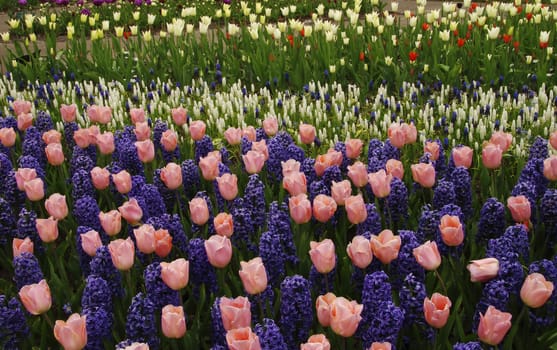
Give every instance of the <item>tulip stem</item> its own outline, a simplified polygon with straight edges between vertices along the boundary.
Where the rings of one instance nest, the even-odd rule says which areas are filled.
[[[263,320],[265,316],[263,304],[262,299],[262,295],[261,293],[257,295],[258,302],[260,310],[261,323],[263,323]]]
[[[495,174],[495,170],[489,170],[491,185],[491,193],[492,197],[497,198],[496,183]]]
[[[47,313],[46,312],[42,314],[43,317],[47,323],[50,327],[52,330],[54,327],[54,325],[52,321],[49,317]]]
[[[326,274],[323,274],[325,282],[325,292],[328,293],[329,291],[328,276],[328,274],[324,273]]]
[[[436,276],[440,282],[441,285],[445,294],[445,296],[448,296],[448,291],[444,282],[437,268],[435,271],[434,270]]]

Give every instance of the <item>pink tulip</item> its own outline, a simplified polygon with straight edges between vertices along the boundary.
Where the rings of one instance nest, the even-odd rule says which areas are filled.
[[[373,342],[368,350],[391,350],[392,348],[392,344],[388,342]]]
[[[226,339],[229,350],[261,350],[261,347],[259,339],[257,335],[253,333],[250,327],[245,327],[243,328],[239,328],[233,329],[228,331],[226,335]]]
[[[309,145],[313,143],[316,137],[316,130],[314,126],[313,125],[301,123],[299,126],[299,133],[300,139],[303,144]]]
[[[432,161],[436,161],[439,157],[440,150],[440,146],[437,142],[433,141],[426,141],[425,145],[424,146],[424,153],[428,153],[430,154],[430,158]]]
[[[308,223],[311,218],[312,212],[311,204],[306,194],[301,194],[289,198],[289,211],[291,216],[295,223],[300,224]]]
[[[278,123],[277,118],[273,117],[268,117],[262,122],[263,129],[268,136],[274,136],[278,131]]]
[[[216,179],[219,175],[219,166],[220,160],[216,157],[212,155],[208,155],[205,157],[201,157],[199,163],[199,167],[201,170],[203,178],[208,181],[212,181]]]
[[[557,150],[557,130],[550,134],[549,141],[550,144],[553,149]]]
[[[195,141],[200,141],[205,135],[206,129],[206,125],[203,121],[199,120],[194,120],[196,121],[191,121],[189,127],[189,131],[191,138]]]
[[[267,145],[265,140],[260,140],[262,141],[253,141],[252,144],[251,150],[254,151],[256,151],[262,153],[264,156],[265,161],[267,161],[269,157],[269,155]]]
[[[163,258],[169,255],[171,251],[173,246],[172,241],[172,237],[167,229],[159,229],[154,232],[155,244],[155,253],[158,257]]]
[[[81,246],[84,252],[88,255],[92,257],[96,255],[97,250],[102,246],[102,244],[99,233],[94,230],[90,230],[80,235],[81,239]]]
[[[464,237],[464,233],[462,225],[458,216],[444,215],[440,221],[439,228],[443,242],[448,246],[457,246],[463,243]]]
[[[557,156],[554,155],[544,160],[544,164],[543,173],[546,178],[551,181],[557,181]]]
[[[209,218],[209,211],[207,203],[204,198],[193,198],[189,203],[190,217],[193,223],[200,226],[205,224]]]
[[[53,193],[55,194],[50,195],[48,199],[45,202],[45,207],[50,216],[54,217],[55,219],[62,220],[68,215],[68,207],[66,201],[66,196],[62,195],[58,193]]]
[[[136,245],[139,251],[145,254],[152,254],[155,250],[155,241],[154,234],[155,230],[153,226],[149,224],[144,224],[133,230],[135,238]]]
[[[189,262],[183,258],[179,258],[169,263],[167,262],[160,262],[161,270],[160,275],[164,283],[170,288],[177,291],[186,287],[189,281]]]
[[[38,218],[36,220],[35,227],[40,237],[43,242],[48,243],[55,241],[58,237],[59,233],[58,228],[58,221],[52,217],[46,218],[48,219]]]
[[[145,115],[145,111],[141,108],[131,108],[129,112],[132,124],[135,124],[139,122],[145,122],[146,120]]]
[[[281,162],[282,172],[283,177],[289,176],[288,175],[288,174],[296,172],[300,172],[300,169],[301,163],[293,159],[290,159],[285,162],[283,161]]]
[[[497,145],[501,148],[502,152],[506,152],[510,147],[512,145],[513,137],[511,133],[507,133],[499,131],[493,133],[489,141],[489,142]]]
[[[488,143],[483,147],[482,154],[482,161],[484,166],[488,169],[495,169],[500,167],[502,160],[502,155],[503,151],[499,145],[492,143]]]
[[[44,184],[42,179],[40,178],[35,178],[24,183],[24,188],[27,198],[31,201],[38,201],[44,198]]]
[[[330,326],[330,307],[332,303],[336,298],[336,295],[330,292],[326,294],[318,296],[316,300],[316,312],[319,323],[324,327]]]
[[[33,254],[34,252],[34,247],[33,240],[32,242],[28,236],[24,239],[14,238],[12,244],[13,257],[15,258],[25,252],[28,253]]]
[[[108,169],[95,166],[91,171],[91,177],[93,185],[97,190],[101,190],[105,189],[109,186],[110,182],[110,173]]]
[[[14,115],[18,116],[19,115],[23,113],[30,113],[32,109],[32,103],[29,101],[21,100],[17,100],[13,101],[12,106],[14,111]]]
[[[232,257],[232,247],[230,239],[228,237],[219,235],[213,235],[204,242],[206,253],[210,264],[217,268],[223,268],[227,266],[230,262]]]
[[[112,117],[112,111],[110,107],[104,106],[100,106],[92,105],[87,108],[87,115],[89,118],[91,122],[96,122],[102,124],[108,124],[110,121]]]
[[[69,317],[67,321],[60,320],[56,320],[54,328],[54,335],[56,339],[62,346],[66,350],[82,350],[87,344],[86,316],[81,316],[76,312]]]
[[[440,266],[441,262],[441,257],[439,252],[437,246],[436,242],[432,241],[428,241],[423,244],[413,249],[413,254],[419,264],[425,269],[431,271],[436,270]]]
[[[185,335],[186,331],[186,323],[184,313],[183,306],[175,306],[170,304],[162,307],[161,320],[161,328],[164,335],[168,338],[172,338],[177,339],[181,338]]]
[[[531,209],[529,200],[523,195],[518,196],[512,196],[507,199],[507,206],[510,211],[514,221],[520,223],[529,222],[531,214]]]
[[[224,132],[224,136],[228,143],[228,144],[233,145],[238,145],[241,143],[242,135],[242,129],[238,128],[230,127]]]
[[[358,161],[353,164],[347,167],[348,171],[348,176],[354,185],[359,188],[364,187],[368,182],[368,175],[367,168],[365,164],[359,161]]]
[[[386,163],[385,168],[387,175],[391,175],[399,179],[403,179],[404,173],[404,167],[401,161],[394,159],[389,159]]]
[[[307,193],[307,182],[305,174],[302,172],[293,172],[284,177],[282,182],[283,187],[291,196],[295,196],[299,194]]]
[[[143,141],[151,138],[151,130],[147,122],[139,122],[135,125],[134,134],[136,135],[137,141]]]
[[[412,176],[414,181],[424,188],[431,188],[435,183],[435,178],[436,174],[435,169],[432,164],[428,163],[419,163],[411,165]]]
[[[346,149],[346,154],[347,158],[352,159],[357,159],[360,155],[362,151],[363,145],[363,141],[359,139],[350,139],[345,142]]]
[[[160,142],[163,149],[167,152],[172,152],[177,148],[178,142],[178,136],[176,132],[170,129],[166,130],[162,134]]]
[[[114,236],[118,234],[121,230],[121,220],[122,216],[118,210],[111,210],[105,213],[101,211],[98,216],[102,227],[105,232],[108,236]]]
[[[0,128],[0,143],[5,147],[13,147],[16,141],[16,134],[14,129],[10,127],[8,128]]]
[[[180,126],[184,125],[187,121],[187,110],[182,107],[177,107],[179,108],[172,108],[171,113],[172,119],[176,125]]]
[[[382,169],[376,172],[368,174],[368,181],[372,189],[374,196],[378,198],[383,198],[387,197],[390,193],[391,189],[391,184],[393,176],[387,174],[385,170]]]
[[[53,166],[58,166],[64,163],[65,159],[62,146],[60,143],[52,143],[45,146],[45,153],[49,164]]]
[[[42,139],[46,145],[53,143],[61,143],[61,139],[62,137],[61,133],[56,130],[52,129],[47,131],[42,134]],[[0,135],[0,140],[1,138],[1,133]]]
[[[63,120],[64,121],[68,123],[73,122],[75,121],[76,117],[77,105],[75,104],[68,105],[64,104],[62,104],[60,108],[60,113]]]
[[[124,271],[130,270],[134,264],[135,254],[135,250],[134,243],[129,236],[126,240],[122,239],[118,239],[110,242],[108,246],[112,261],[113,265],[119,270]]]
[[[241,266],[239,273],[239,275],[242,281],[244,288],[248,294],[255,295],[260,293],[264,291],[267,287],[267,274],[261,258],[262,257],[257,257],[247,262],[243,261],[240,262]]]
[[[450,314],[450,308],[452,304],[449,298],[445,296],[435,292],[430,300],[428,297],[425,298],[423,303],[424,317],[427,323],[431,326],[438,329],[444,327],[447,322],[448,318]]]
[[[123,203],[123,205],[118,208],[118,210],[123,218],[130,224],[133,225],[137,224],[141,219],[143,215],[143,212],[136,199],[132,197],[130,200]]]
[[[233,299],[225,297],[221,297],[219,307],[220,309],[222,322],[225,330],[227,331],[238,328],[250,327],[251,323],[251,305],[249,299],[246,297],[240,296]]]
[[[248,126],[242,129],[242,137],[245,137],[248,141],[253,142],[257,141],[256,140],[256,131],[254,127],[252,126]]]
[[[18,294],[23,304],[27,311],[33,315],[39,315],[44,313],[50,309],[52,304],[51,295],[50,289],[46,281],[47,280],[42,279],[39,283],[26,285],[21,288]]]
[[[181,186],[183,181],[181,167],[177,164],[173,162],[168,162],[166,166],[161,169],[160,176],[161,180],[169,190],[174,190]]]
[[[333,216],[337,209],[337,205],[333,198],[327,195],[319,194],[314,198],[313,205],[313,217],[320,222],[324,223],[328,221]]]
[[[542,307],[546,303],[553,293],[554,287],[553,283],[551,281],[547,281],[543,274],[537,273],[532,273],[527,276],[521,288],[520,295],[523,302],[528,306],[532,308],[537,308]]]
[[[98,125],[93,125],[88,128],[87,127],[89,141],[90,145],[96,145],[98,136],[101,135],[100,129]]]
[[[408,124],[406,123],[402,123],[401,126],[403,132],[405,136],[405,144],[412,144],[416,142],[417,138],[417,131],[416,126],[412,123]]]
[[[114,143],[114,134],[109,131],[105,132],[103,132],[103,133],[96,136],[97,146],[98,147],[101,154],[107,155],[112,154],[116,148],[115,144]]]
[[[400,124],[398,123],[394,123],[389,126],[388,131],[388,137],[391,144],[395,147],[400,149],[401,148],[405,145],[406,141],[406,134],[404,130]]]
[[[370,241],[363,236],[357,234],[348,245],[346,251],[352,262],[352,264],[359,268],[363,269],[367,268],[373,259],[373,255],[370,243]]]
[[[15,175],[16,182],[17,186],[20,191],[25,191],[24,183],[33,179],[37,178],[37,174],[35,169],[29,168],[20,168],[16,170]]]
[[[349,222],[355,225],[364,222],[367,218],[367,210],[362,196],[363,195],[359,194],[354,196],[350,196],[345,199],[345,208]]]
[[[20,131],[24,131],[26,130],[33,125],[33,121],[34,117],[31,113],[22,113],[18,115],[17,116],[17,127]]]
[[[363,305],[359,304],[355,301],[350,301],[343,297],[337,297],[331,304],[331,319],[330,324],[331,328],[335,333],[344,337],[351,337],[356,331],[361,319],[361,313],[363,309]]]
[[[332,180],[331,191],[331,195],[337,204],[338,205],[344,205],[345,203],[346,198],[350,197],[351,195],[352,189],[351,184],[348,180],[344,180],[339,182],[333,181]]]
[[[225,236],[229,238],[231,237],[234,231],[233,219],[232,215],[223,212],[218,214],[214,219],[213,222],[215,230],[218,235]]]
[[[320,242],[310,241],[310,249],[309,254],[312,262],[314,266],[319,273],[326,274],[330,272],[335,268],[336,262],[335,245],[331,239],[326,239]]]
[[[343,157],[342,153],[333,149],[329,149],[326,154],[318,155],[315,160],[314,167],[315,172],[318,176],[322,176],[326,169],[332,166],[338,166],[342,165]]]
[[[116,174],[112,174],[112,180],[118,192],[122,194],[126,194],[131,191],[132,187],[132,181],[131,174],[125,170],[122,170]]]
[[[498,275],[499,269],[499,261],[495,258],[486,258],[478,260],[472,260],[467,266],[471,276],[471,282],[485,282],[490,280],[494,278]]]
[[[259,173],[262,169],[265,163],[265,155],[257,151],[250,150],[246,154],[242,156],[243,161],[246,172],[250,174],[254,174]]]
[[[330,350],[331,346],[329,341],[324,334],[314,334],[307,339],[309,340],[305,343],[301,344],[300,349],[301,350]]]
[[[477,332],[479,339],[486,344],[494,346],[500,344],[511,326],[512,313],[502,312],[495,308],[494,306],[490,305],[484,315],[480,313],[480,320]]]
[[[84,128],[80,128],[74,132],[73,137],[74,141],[78,147],[83,148],[81,149],[86,148],[90,146],[90,131]]]
[[[154,158],[155,154],[154,143],[149,139],[142,141],[136,141],[135,143],[135,147],[136,147],[139,160],[143,163],[147,163],[151,162]]]
[[[386,229],[380,232],[379,236],[371,235],[370,244],[373,254],[384,264],[388,264],[398,257],[399,252],[401,244],[400,236],[395,236],[391,230]]]
[[[456,167],[462,166],[466,168],[470,168],[473,158],[473,149],[467,146],[459,146],[461,147],[453,148],[452,153],[453,161]]]
[[[217,183],[219,191],[221,195],[225,200],[230,201],[235,199],[238,193],[238,187],[237,183],[238,179],[235,174],[225,173],[221,176],[216,178]]]

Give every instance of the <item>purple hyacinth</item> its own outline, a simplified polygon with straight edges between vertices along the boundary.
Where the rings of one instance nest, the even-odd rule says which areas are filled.
[[[250,251],[255,252],[258,250],[257,246],[251,236],[254,234],[253,224],[251,220],[251,213],[249,209],[244,205],[244,200],[241,198],[236,198],[234,201],[230,212],[233,218],[234,226],[234,233],[232,237],[232,243],[237,247],[243,244],[247,246]]]
[[[454,350],[482,350],[483,348],[480,342],[476,341],[469,341],[471,342],[463,343],[458,343],[454,344],[453,349]]]
[[[37,115],[34,123],[35,127],[39,130],[41,134],[50,130],[54,129],[54,124],[48,112],[43,110],[37,111]]]
[[[158,349],[160,345],[160,341],[157,330],[157,322],[155,316],[156,308],[152,301],[142,293],[137,293],[133,298],[127,314],[126,323],[126,334],[129,339],[135,342],[143,342],[148,344],[151,349]]]
[[[155,185],[151,184],[144,184],[140,186],[139,195],[133,196],[130,193],[130,197],[135,197],[139,203],[139,198],[143,199],[144,203],[141,207],[143,211],[143,220],[147,220],[152,217],[161,215],[167,212],[167,209],[163,198]]]
[[[29,329],[26,320],[25,313],[20,303],[17,298],[13,297],[8,301],[8,298],[4,295],[0,295],[0,338],[4,350],[14,350],[21,349],[21,345],[20,343],[29,333]]]
[[[313,182],[316,181],[317,177],[314,166],[315,164],[315,159],[313,158],[305,158],[301,163],[300,167],[300,171],[304,173],[306,177],[307,185],[309,188]]]
[[[12,240],[16,229],[16,223],[11,206],[7,201],[0,197],[0,245],[3,245]]]
[[[75,122],[64,122],[64,136],[66,143],[66,144],[69,149],[74,149],[72,148],[76,145],[73,135],[74,137],[75,130],[76,132],[79,128],[78,124]]]
[[[142,162],[140,162],[134,142],[138,140],[135,135],[133,126],[127,126],[122,130],[116,131],[114,137],[115,147],[115,151],[112,156],[122,170],[125,169],[132,175],[144,174],[144,168]]]
[[[194,238],[189,241],[189,247],[190,277],[191,282],[194,284],[194,293],[199,293],[200,284],[205,284],[209,291],[214,292],[218,291],[215,268],[209,263],[203,239],[201,238]]]
[[[454,186],[452,182],[442,179],[437,182],[437,184],[434,189],[433,204],[434,208],[439,209],[448,204],[455,204],[456,200],[456,195]]]
[[[548,242],[548,246],[552,246],[557,240],[557,190],[553,189],[548,189],[543,196],[540,203],[540,213],[541,221],[545,228],[545,235]]]
[[[381,219],[379,214],[374,204],[366,203],[367,217],[365,221],[357,225],[357,234],[362,235],[368,239],[370,239],[372,235],[378,235],[382,230],[381,223]]]
[[[110,287],[107,281],[100,276],[96,275],[89,275],[86,280],[85,288],[84,288],[81,300],[81,304],[82,308],[89,308],[93,309],[98,308],[102,308],[108,311],[112,311],[112,298],[108,296],[112,294]]]
[[[420,242],[427,240],[434,239],[437,234],[438,230],[439,223],[440,217],[438,211],[432,210],[430,206],[424,206],[418,224],[418,228],[416,234],[417,237]]]
[[[490,239],[500,237],[504,233],[505,227],[505,206],[495,198],[488,198],[480,210],[480,218],[478,223],[478,227],[476,239],[479,242],[486,241]]]
[[[85,197],[93,197],[95,193],[95,190],[93,186],[91,178],[90,173],[84,170],[80,169],[75,172],[71,178],[72,190],[72,197],[76,200]]]
[[[330,196],[331,195],[330,186],[328,188],[324,180],[317,180],[312,182],[309,186],[309,199],[312,203],[316,196],[317,196],[321,194]]]
[[[347,172],[347,166],[350,165],[350,160],[346,155],[346,147],[345,143],[339,141],[335,143],[334,150],[342,153],[343,159],[340,168],[344,174]]]
[[[156,310],[161,310],[166,305],[171,304],[176,306],[180,304],[180,296],[178,291],[173,290],[165,284],[161,277],[161,267],[159,262],[154,262],[147,266],[144,271],[144,278],[147,297],[151,300]]]
[[[310,290],[310,285],[309,281],[299,275],[286,277],[281,284],[280,327],[285,342],[290,350],[294,350],[298,348],[300,343],[308,338],[309,332],[311,328],[313,320],[313,305]]]
[[[82,313],[86,317],[86,321],[87,343],[85,347],[86,350],[92,350],[103,349],[104,345],[103,341],[110,338],[114,319],[112,311],[101,307],[86,307],[88,308],[83,308]]]
[[[274,231],[268,231],[261,234],[259,245],[259,252],[265,266],[269,279],[269,283],[274,286],[278,286],[285,274],[285,256],[279,234]]]
[[[530,249],[528,232],[523,224],[515,224],[517,225],[510,226],[505,230],[504,235],[511,243],[513,249],[524,262],[528,262],[529,258]]]
[[[250,175],[250,176],[244,192],[244,205],[247,207],[251,214],[251,219],[255,230],[259,230],[265,222],[266,218],[266,213],[265,186],[257,174]]]
[[[387,226],[395,228],[401,228],[405,226],[406,219],[408,218],[408,191],[406,186],[403,181],[395,177],[391,181],[391,189],[390,193],[386,199],[384,209],[384,214],[388,219],[390,224]]]
[[[181,220],[178,214],[164,214],[157,217],[150,217],[146,222],[147,224],[151,224],[156,230],[161,229],[166,229],[172,237],[173,248],[174,247],[179,249],[182,255],[186,255],[188,250],[188,243],[186,234],[181,223]]]
[[[287,350],[288,348],[278,326],[275,323],[273,319],[264,318],[262,323],[257,323],[254,330],[258,337],[261,345],[261,350]]]
[[[17,256],[13,259],[14,275],[14,280],[16,284],[17,290],[20,290],[23,286],[38,283],[45,278],[43,274],[37,258],[30,253],[25,252]]]
[[[552,324],[555,320],[555,316],[557,312],[557,290],[554,289],[548,301],[544,305],[543,307],[529,310],[530,322],[537,327],[546,327]],[[557,285],[557,266],[555,265],[555,261],[544,259],[533,262],[529,267],[529,273],[541,273],[547,280],[552,282],[554,286]]]
[[[24,155],[19,158],[18,161],[19,168],[28,168],[35,169],[38,177],[42,179],[44,182],[46,179],[46,174],[44,168],[40,163],[39,159],[36,158],[36,155]]]
[[[293,143],[291,143],[287,148],[286,150],[289,156],[289,159],[293,159],[301,163],[304,159],[305,157],[305,153],[302,148],[301,148],[297,145]]]
[[[96,201],[93,197],[89,196],[85,196],[78,199],[74,202],[74,207],[72,213],[76,220],[78,225],[90,227],[100,232],[101,228],[99,216],[100,209]]]
[[[44,250],[43,243],[36,229],[36,224],[37,214],[32,210],[27,210],[26,208],[22,208],[19,213],[18,218],[16,225],[17,228],[16,233],[16,238],[24,239],[28,237],[32,240],[34,244],[34,248],[36,253],[42,253]]]
[[[200,158],[207,156],[208,153],[213,151],[214,150],[214,146],[211,138],[207,135],[205,135],[201,140],[197,141],[195,141],[195,160],[196,164],[200,164],[199,163]]]
[[[383,302],[392,301],[392,290],[388,275],[383,271],[377,271],[373,273],[366,275],[364,281],[364,286],[362,292],[362,303],[364,307],[361,315],[362,319],[361,324],[365,324],[371,321],[374,314]]]
[[[423,304],[424,300],[427,296],[427,293],[424,281],[418,279],[411,273],[406,276],[399,292],[400,307],[405,311],[404,327],[412,326],[412,324],[416,324],[424,326],[425,322],[423,310]]]
[[[322,178],[324,183],[327,188],[331,188],[332,184],[333,181],[338,182],[342,181],[343,180],[342,173],[339,167],[335,165],[327,168],[324,172]]]
[[[3,197],[12,207],[16,208],[20,208],[24,205],[26,197],[25,193],[23,191],[19,191],[15,177],[15,170],[10,170],[6,176],[2,178],[3,180],[0,186],[1,193],[3,193]]]
[[[455,200],[455,204],[462,208],[463,214],[468,218],[472,213],[472,206],[471,177],[469,171],[464,167],[456,167],[450,174],[450,180],[454,184]]]
[[[198,166],[193,160],[187,159],[181,164],[183,183],[183,187],[186,194],[191,197],[196,193],[197,193],[200,188],[201,179]]]
[[[108,284],[110,288],[111,293],[113,297],[120,297],[124,295],[124,291],[122,286],[121,275],[120,273],[113,264],[111,256],[109,250],[107,246],[102,246],[98,248],[95,256],[90,263],[90,274],[98,276],[104,279]]]
[[[286,161],[291,158],[290,154],[288,153],[288,149],[289,145],[293,143],[292,137],[286,132],[280,131],[273,137],[267,142],[267,146],[269,154],[269,158],[266,163],[266,166],[270,179],[278,182],[282,181],[282,167],[281,162]]]
[[[46,156],[44,151],[45,145],[44,141],[42,140],[41,133],[36,127],[32,126],[25,131],[25,136],[23,140],[22,147],[22,156],[31,156],[36,157],[39,163],[41,168],[44,169],[46,165]]]
[[[217,297],[211,307],[211,320],[212,330],[213,346],[226,346],[226,341],[225,337],[226,333],[222,320],[222,315],[220,309],[220,303],[221,297]]]
[[[413,249],[417,247],[421,244],[413,231],[399,230],[399,234],[401,239],[401,247],[397,258],[391,263],[395,278],[392,284],[397,288],[401,285],[406,277],[411,274],[415,276],[418,280],[423,281],[425,277],[424,269],[418,264],[413,254]]]
[[[240,148],[242,156],[243,155],[244,155],[249,151],[250,151],[252,147],[252,143],[247,137],[243,136],[241,139]]]
[[[284,258],[289,262],[293,264],[297,264],[299,259],[296,252],[296,247],[293,238],[293,234],[290,221],[290,217],[287,205],[284,203],[280,205],[275,201],[271,203],[269,211],[267,224],[269,231],[272,231],[279,235],[284,254]]]

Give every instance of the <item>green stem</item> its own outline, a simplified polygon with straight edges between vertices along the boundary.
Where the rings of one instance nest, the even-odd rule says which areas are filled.
[[[50,327],[52,329],[54,328],[54,324],[48,315],[48,313],[46,312],[42,314],[42,315],[44,319]]]
[[[444,282],[438,270],[436,269],[434,272],[436,276],[440,282],[441,285],[445,294],[443,295],[448,296],[448,291]]]
[[[261,294],[258,294],[257,296],[260,312],[261,321],[262,323],[265,316],[265,314],[262,299]]]

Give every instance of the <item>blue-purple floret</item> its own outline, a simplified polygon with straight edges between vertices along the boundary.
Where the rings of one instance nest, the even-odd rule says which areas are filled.
[[[121,275],[120,273],[113,264],[111,256],[109,250],[107,246],[102,246],[97,249],[96,255],[93,258],[90,263],[90,273],[98,276],[104,279],[109,285],[112,297],[120,297],[124,295],[124,290],[122,286]]]
[[[201,179],[198,166],[192,159],[188,159],[183,161],[181,165],[182,173],[183,187],[186,194],[191,197],[198,191],[200,187]]]
[[[17,298],[13,297],[8,301],[8,298],[4,295],[0,295],[0,344],[3,345],[3,349],[8,350],[16,350],[21,348],[20,342],[29,334],[29,330],[23,308]]]
[[[307,339],[313,322],[313,305],[310,290],[310,282],[298,274],[294,276],[286,277],[281,284],[280,325],[281,332],[288,349],[293,350],[298,349],[300,343]]]
[[[180,296],[178,291],[173,290],[165,284],[161,277],[161,267],[159,262],[153,262],[144,269],[144,280],[147,297],[151,300],[156,310],[160,310],[165,306],[171,304],[176,306],[180,305]]]
[[[127,314],[126,323],[126,334],[129,339],[135,342],[141,342],[148,343],[150,349],[158,349],[160,345],[160,340],[158,336],[155,314],[156,308],[152,301],[142,293],[137,293],[133,298]]]
[[[90,173],[82,169],[78,169],[71,178],[72,192],[72,197],[76,200],[85,197],[93,197],[95,194],[95,190],[91,178]]]
[[[221,297],[217,297],[214,302],[211,308],[211,322],[212,330],[213,346],[226,346],[226,338],[225,340],[226,331],[223,324],[222,319],[220,308],[220,303]]]
[[[362,235],[368,239],[370,239],[371,235],[378,235],[382,230],[381,222],[381,218],[374,204],[366,203],[365,205],[367,213],[367,216],[365,221],[357,225],[357,234]]]
[[[468,218],[472,213],[472,206],[471,177],[468,171],[465,167],[456,167],[450,174],[450,180],[454,184],[455,198],[455,204],[459,206],[462,210],[464,215]]]
[[[44,151],[45,145],[44,141],[42,140],[41,133],[36,127],[32,126],[25,131],[25,136],[23,140],[22,147],[22,156],[32,156],[36,158],[40,165],[43,170],[46,165],[46,156]]]
[[[480,210],[480,218],[478,224],[478,228],[476,237],[476,241],[480,242],[499,237],[504,233],[505,227],[505,206],[495,198],[488,198]]]
[[[76,200],[74,204],[73,213],[78,225],[90,227],[100,232],[101,228],[99,216],[100,210],[96,200],[90,196],[85,196]]]
[[[282,280],[285,273],[285,258],[280,235],[274,231],[266,231],[261,235],[259,245],[259,252],[268,275],[270,284],[274,286],[278,286]]]
[[[287,350],[288,348],[278,326],[275,324],[274,319],[264,318],[262,322],[255,325],[254,331],[260,339],[261,350]]]
[[[555,316],[557,312],[557,290],[554,289],[548,301],[544,305],[543,307],[535,309],[530,309],[529,312],[530,320],[531,324],[537,327],[546,327],[552,324],[555,320]],[[555,263],[555,257],[554,260],[543,259],[532,263],[529,267],[529,274],[536,273],[542,274],[547,280],[552,282],[554,286],[557,285],[557,267]]]
[[[37,258],[31,253],[24,252],[17,256],[13,259],[14,275],[14,281],[15,281],[17,290],[20,290],[24,286],[38,283],[45,278],[40,266]]]
[[[384,208],[384,213],[385,217],[389,218],[391,224],[390,227],[396,227],[400,228],[405,226],[406,220],[408,217],[408,191],[406,186],[403,181],[395,177],[392,179],[391,186],[391,191],[389,195],[386,200],[386,204]]]
[[[214,150],[214,146],[211,138],[207,135],[205,135],[201,140],[197,141],[195,141],[195,160],[196,164],[200,164],[199,163],[200,158],[207,156],[207,154],[213,151]]]
[[[437,184],[434,189],[433,204],[434,208],[439,209],[448,204],[455,204],[456,200],[456,195],[454,186],[452,182],[442,179],[437,182]]]
[[[189,241],[189,247],[190,277],[191,282],[194,284],[194,292],[199,292],[200,284],[205,284],[209,291],[216,292],[218,289],[216,278],[216,273],[214,267],[209,263],[204,244],[204,240],[201,238],[194,238]]]
[[[249,180],[244,192],[244,205],[247,207],[251,214],[251,219],[255,230],[261,229],[266,219],[266,206],[267,208],[265,197],[265,187],[263,183],[257,174],[252,174],[254,175],[250,175]]]
[[[480,342],[478,341],[469,341],[471,342],[461,343],[457,343],[453,346],[453,350],[482,350],[483,348]]]
[[[397,258],[391,264],[396,278],[394,279],[393,283],[396,288],[398,288],[406,277],[411,274],[416,277],[419,281],[423,281],[425,276],[424,270],[417,262],[413,254],[413,249],[419,246],[422,243],[418,239],[413,231],[403,230],[399,230],[398,234],[400,235],[401,241],[401,247]]]

